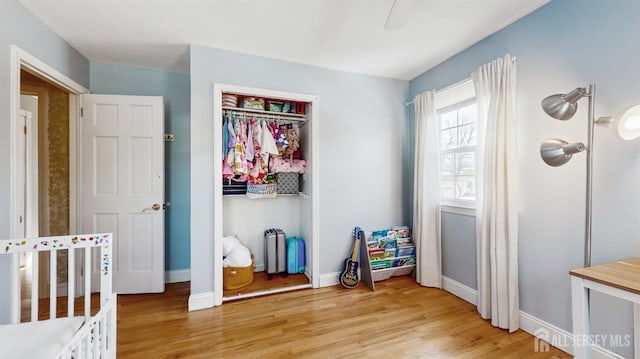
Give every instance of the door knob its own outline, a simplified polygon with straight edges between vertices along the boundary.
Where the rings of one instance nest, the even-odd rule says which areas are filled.
[[[165,204],[154,203],[151,207],[143,209],[142,212],[145,212],[149,210],[158,211],[162,209],[163,210],[164,210],[171,205],[170,204],[169,202],[163,203]]]
[[[145,212],[149,210],[157,211],[161,209],[163,207],[160,204],[156,203],[155,203],[151,206],[153,207],[145,208],[141,211],[144,212]]]

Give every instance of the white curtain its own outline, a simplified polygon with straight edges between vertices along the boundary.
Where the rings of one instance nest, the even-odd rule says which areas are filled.
[[[430,91],[417,95],[414,99],[416,125],[415,132],[414,200],[413,217],[413,238],[416,246],[417,258],[417,281],[424,286],[441,288],[442,279],[440,225],[440,192],[439,149],[439,131],[438,118],[434,104],[435,91]]]
[[[478,107],[478,137],[476,213],[478,275],[478,311],[484,319],[491,319],[492,325],[514,332],[519,327],[518,250],[518,191],[515,102],[516,67],[515,59],[508,54],[503,58],[497,59],[488,64],[482,66],[472,74]]]

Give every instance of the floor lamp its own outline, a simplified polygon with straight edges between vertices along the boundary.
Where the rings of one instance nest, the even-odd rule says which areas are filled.
[[[573,154],[586,151],[586,194],[585,233],[584,266],[588,268],[591,264],[592,202],[593,130],[596,124],[612,128],[617,135],[626,140],[630,140],[640,136],[640,105],[633,106],[612,117],[594,118],[595,102],[595,85],[591,84],[586,88],[577,88],[566,94],[557,94],[546,97],[541,104],[544,111],[550,116],[559,120],[569,120],[577,112],[577,102],[584,97],[588,97],[588,136],[586,145],[582,143],[569,143],[560,139],[548,139],[543,141],[540,148],[541,157],[546,164],[556,167],[563,165],[571,159]]]

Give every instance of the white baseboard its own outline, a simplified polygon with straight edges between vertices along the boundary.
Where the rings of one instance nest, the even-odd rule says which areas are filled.
[[[536,337],[544,340],[561,350],[569,354],[573,354],[573,334],[552,324],[542,320],[520,310],[520,328],[524,331]],[[625,358],[611,351],[600,346],[592,346],[590,354],[592,359],[622,359]]]
[[[443,289],[474,305],[477,305],[477,290],[476,290],[456,281],[449,278],[445,276],[442,276]]]
[[[189,296],[188,305],[188,311],[192,311],[209,308],[214,307],[215,302],[214,297],[214,292],[205,292],[203,293],[193,294]]]
[[[320,281],[319,285],[320,287],[324,287],[336,285],[340,284],[339,278],[340,274],[340,272],[334,272],[330,273],[322,274],[320,276]]]
[[[566,353],[573,354],[573,334],[548,322],[542,320],[525,312],[520,311],[520,329],[551,344]]]
[[[538,338],[542,339],[561,350],[569,354],[573,354],[573,334],[554,325],[522,311],[520,311],[520,329]],[[443,289],[474,305],[477,305],[477,291],[463,284],[444,276],[442,277]],[[596,359],[623,359],[623,357],[615,353],[600,346],[593,346],[591,349],[591,358]],[[534,339],[531,346],[535,349],[536,340]],[[537,342],[538,345],[543,346],[543,343]]]
[[[595,346],[591,348],[591,358],[594,359],[624,359],[624,357],[619,355],[604,348],[600,346]]]
[[[165,271],[165,283],[176,283],[181,282],[190,281],[190,269],[184,269],[180,270],[173,270]]]

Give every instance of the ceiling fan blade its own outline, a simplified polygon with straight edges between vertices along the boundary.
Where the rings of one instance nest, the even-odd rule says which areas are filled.
[[[405,25],[410,14],[414,4],[416,0],[394,0],[389,11],[384,27],[385,30],[395,30],[400,28]]]

